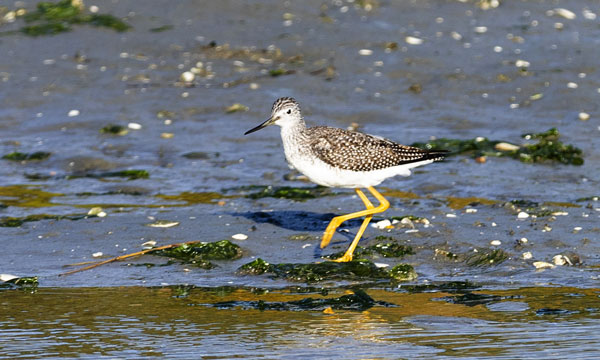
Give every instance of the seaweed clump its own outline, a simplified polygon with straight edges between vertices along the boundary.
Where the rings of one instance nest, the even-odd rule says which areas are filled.
[[[300,264],[292,263],[271,264],[259,258],[240,267],[237,272],[241,275],[254,275],[269,274],[274,278],[283,278],[288,280],[305,282],[309,283],[330,280],[391,280],[404,281],[416,278],[416,274],[412,266],[404,264],[398,265],[389,271],[382,268],[377,267],[373,262],[363,259],[339,263],[335,262],[331,262]]]
[[[125,127],[120,125],[113,124],[109,124],[100,129],[100,133],[105,134],[109,134],[123,136],[127,134],[129,130]]]
[[[14,152],[2,156],[2,159],[13,161],[39,161],[47,159],[52,153],[39,151],[39,152],[28,153]]]
[[[532,133],[521,135],[526,140],[537,140],[537,143],[531,144],[524,144],[519,146],[508,143],[502,141],[492,140],[482,137],[466,140],[442,138],[425,143],[414,143],[411,145],[431,150],[439,150],[443,149],[451,151],[449,155],[468,154],[475,158],[483,156],[510,157],[526,163],[535,163],[556,162],[569,165],[583,165],[584,161],[582,155],[582,150],[572,145],[568,145],[559,141],[560,134],[556,128],[552,128],[547,131],[540,133]]]
[[[86,178],[101,178],[116,177],[127,178],[128,180],[143,179],[149,178],[149,173],[147,170],[143,170],[131,169],[132,170],[109,171],[111,172],[94,173],[74,174],[67,176],[67,179]]]
[[[217,242],[193,244],[192,245],[186,244],[172,248],[150,252],[154,255],[163,256],[177,259],[182,261],[186,264],[192,264],[204,269],[210,269],[216,267],[208,260],[232,260],[240,258],[242,254],[241,248],[237,245],[232,243],[228,240],[222,240]]]
[[[255,190],[259,190],[245,196],[252,199],[258,199],[268,197],[289,199],[299,201],[303,201],[308,199],[312,199],[325,196],[333,195],[329,188],[321,186],[299,188],[284,186],[280,187],[264,186],[254,186],[242,189]]]
[[[371,256],[377,254],[385,258],[401,258],[407,255],[414,255],[415,253],[414,249],[409,245],[402,245],[395,242],[386,242],[384,243],[380,243],[366,247],[358,246],[355,251],[354,254],[355,257]],[[323,256],[323,258],[331,259],[335,259],[339,258],[343,256],[345,251],[341,251],[343,252],[338,252],[328,255]]]
[[[87,24],[98,27],[105,27],[110,28],[118,32],[124,32],[132,27],[118,18],[108,14],[87,14],[83,12],[84,7],[82,2],[74,0],[62,0],[55,3],[49,2],[39,2],[35,11],[25,15],[24,20],[28,25],[21,28],[20,31],[25,34],[31,36],[52,35],[73,30],[71,25],[83,24]]]
[[[29,290],[35,290],[39,284],[37,275],[32,277],[14,277],[4,281],[0,283],[0,290],[24,289]]]
[[[229,309],[239,307],[246,309],[268,310],[291,311],[300,311],[313,310],[322,311],[328,309],[359,311],[364,311],[376,305],[391,306],[388,303],[376,301],[363,290],[357,288],[354,293],[334,298],[323,298],[317,299],[310,297],[295,301],[281,302],[266,302],[261,300],[255,301],[231,301],[215,303],[211,305],[220,309]]]

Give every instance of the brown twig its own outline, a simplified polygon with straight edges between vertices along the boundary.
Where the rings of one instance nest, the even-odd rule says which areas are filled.
[[[163,250],[181,246],[184,245],[189,245],[201,242],[199,241],[193,241],[189,242],[186,242],[167,245],[149,249],[144,250],[133,253],[128,254],[115,257],[80,268],[63,273],[62,273],[57,276],[64,276],[73,274],[79,272],[89,270],[102,265],[116,261],[120,261],[129,258],[146,254],[155,251]]]

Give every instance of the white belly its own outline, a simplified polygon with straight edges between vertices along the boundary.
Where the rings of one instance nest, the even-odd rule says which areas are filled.
[[[386,179],[395,176],[407,176],[411,175],[410,169],[419,166],[431,163],[434,160],[429,160],[370,171],[354,171],[335,168],[328,164],[318,159],[309,158],[301,156],[297,156],[292,158],[287,158],[290,165],[308,177],[313,182],[320,185],[330,187],[355,188],[363,188],[378,185]]]

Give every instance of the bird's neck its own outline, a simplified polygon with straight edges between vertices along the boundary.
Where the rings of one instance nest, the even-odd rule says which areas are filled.
[[[306,129],[306,125],[304,120],[301,118],[295,122],[290,124],[286,124],[281,127],[281,135],[284,142],[296,139],[299,137],[303,136]]]
[[[293,161],[294,156],[297,152],[297,148],[301,148],[300,144],[302,144],[306,136],[305,132],[306,130],[306,125],[303,119],[299,119],[301,120],[292,124],[287,124],[281,127],[281,136],[286,157],[289,163],[293,165],[294,159]]]

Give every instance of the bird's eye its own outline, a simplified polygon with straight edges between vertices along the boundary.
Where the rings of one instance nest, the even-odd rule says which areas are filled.
[[[291,114],[291,109],[288,109],[287,112],[287,114]]]

